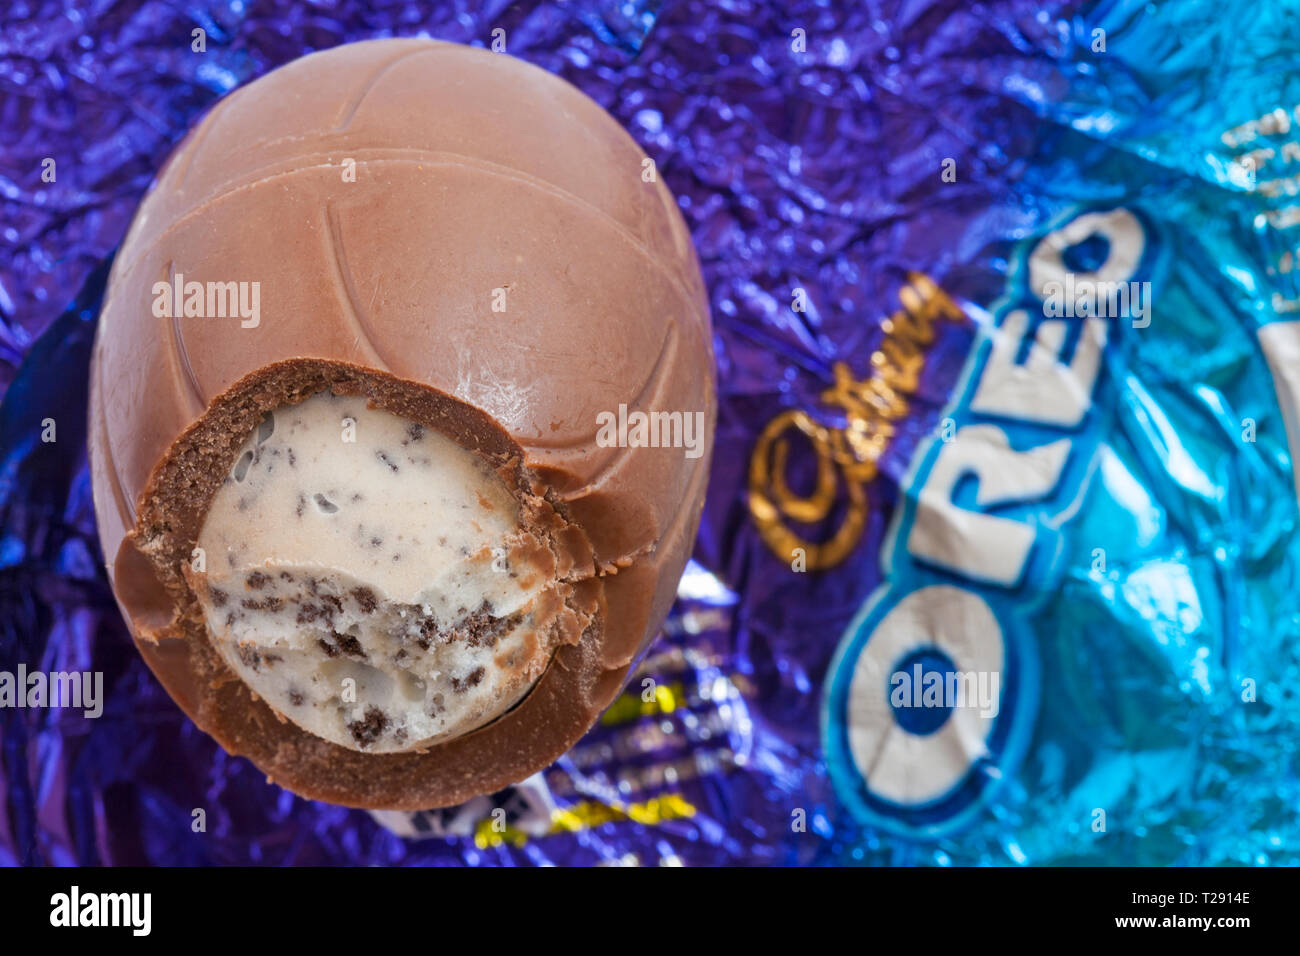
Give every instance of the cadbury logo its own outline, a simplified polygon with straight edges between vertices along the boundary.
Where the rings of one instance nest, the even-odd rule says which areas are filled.
[[[936,320],[962,321],[964,314],[933,280],[921,273],[909,273],[907,283],[898,292],[901,308],[880,324],[886,337],[870,359],[872,374],[858,379],[843,361],[833,366],[834,383],[820,395],[823,402],[842,413],[843,427],[824,425],[803,409],[789,409],[772,419],[761,434],[751,457],[749,477],[749,508],[762,537],[771,551],[785,562],[795,558],[799,570],[817,570],[836,566],[857,546],[866,523],[868,504],[865,486],[877,475],[877,463],[895,436],[895,423],[908,414],[911,397],[916,391],[928,348],[934,341]],[[815,487],[809,496],[800,496],[788,486],[786,475],[792,437],[811,445],[816,459]],[[848,496],[848,506],[833,535],[822,541],[807,540],[790,528],[788,523],[817,524],[831,515],[841,487]]]

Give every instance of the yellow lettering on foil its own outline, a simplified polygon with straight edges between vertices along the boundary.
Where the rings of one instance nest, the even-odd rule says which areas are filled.
[[[668,821],[693,817],[697,811],[693,804],[679,794],[666,794],[643,802],[617,806],[595,801],[581,801],[569,807],[555,810],[547,835],[579,832],[613,822],[627,820],[647,825],[658,825]],[[478,848],[487,849],[507,843],[520,848],[529,841],[526,833],[509,825],[503,830],[494,830],[491,817],[481,820],[476,828],[475,843]]]

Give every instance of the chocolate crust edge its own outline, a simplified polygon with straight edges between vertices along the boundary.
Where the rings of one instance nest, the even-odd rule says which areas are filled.
[[[139,501],[138,519],[110,560],[117,594],[139,651],[154,674],[191,719],[230,753],[248,757],[272,781],[304,797],[357,808],[413,810],[452,805],[479,794],[494,792],[549,765],[577,741],[607,704],[612,680],[620,687],[631,664],[611,667],[601,653],[607,624],[603,581],[597,576],[586,534],[569,520],[563,503],[524,465],[524,451],[491,416],[433,387],[346,362],[304,358],[272,363],[242,378],[211,402],[206,411],[179,435],[153,469]],[[521,504],[521,525],[551,542],[566,596],[559,626],[565,630],[545,672],[526,696],[509,711],[471,733],[414,752],[378,754],[350,751],[303,731],[261,700],[226,666],[209,639],[197,597],[183,573],[212,500],[243,441],[266,412],[325,390],[366,398],[371,405],[438,431],[480,456],[498,473]]]

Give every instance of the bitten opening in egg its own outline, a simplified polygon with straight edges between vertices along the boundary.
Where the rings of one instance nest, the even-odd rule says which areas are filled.
[[[335,396],[327,391],[268,412],[243,445],[212,501],[198,538],[205,570],[191,574],[211,639],[227,664],[265,703],[306,731],[344,747],[370,752],[405,751],[466,733],[502,714],[522,698],[544,671],[554,649],[543,610],[555,604],[554,560],[550,552],[520,525],[520,506],[504,482],[479,456],[441,434],[369,404],[360,396]]]

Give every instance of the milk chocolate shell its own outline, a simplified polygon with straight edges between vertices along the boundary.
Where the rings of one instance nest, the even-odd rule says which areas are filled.
[[[672,602],[702,510],[715,412],[713,363],[707,303],[688,232],[652,164],[609,116],[569,84],[507,56],[421,39],[353,44],[298,60],[230,95],[184,140],[143,203],[115,262],[96,342],[91,385],[91,453],[96,513],[112,586],[142,655],[179,706],[229,752],[249,757],[271,780],[304,796],[356,807],[414,809],[450,805],[518,781],[551,763],[579,738],[617,694]],[[349,747],[310,732],[236,673],[209,628],[216,599],[195,551],[210,509],[273,414],[328,394],[397,416],[466,449],[518,508],[508,566],[543,575],[528,594],[529,652],[547,654],[536,674],[519,677],[481,726],[444,737],[370,751],[372,720]],[[699,420],[706,440],[691,452],[624,426],[638,411]],[[234,604],[261,609],[266,576],[255,572]],[[448,636],[448,641],[481,639],[483,615]],[[246,677],[266,661],[253,652]],[[283,600],[302,601],[289,582]]]

